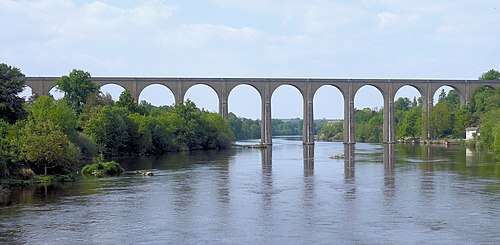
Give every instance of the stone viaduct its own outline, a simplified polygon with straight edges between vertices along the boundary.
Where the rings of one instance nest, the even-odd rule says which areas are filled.
[[[303,99],[303,143],[307,145],[314,144],[313,98],[316,91],[322,86],[329,85],[336,87],[342,93],[344,100],[344,144],[355,144],[354,111],[354,98],[357,91],[365,85],[372,85],[382,93],[384,104],[383,143],[391,144],[396,142],[394,115],[394,98],[397,91],[405,85],[413,86],[421,95],[424,113],[430,110],[433,105],[433,94],[442,86],[449,86],[455,89],[460,96],[462,104],[469,104],[474,91],[481,86],[485,85],[497,89],[500,85],[500,80],[491,81],[479,80],[436,80],[414,79],[332,79],[326,78],[322,79],[296,78],[181,78],[115,77],[93,77],[92,80],[100,86],[108,84],[117,84],[130,91],[137,101],[142,90],[150,85],[157,84],[164,85],[173,93],[176,103],[182,102],[187,91],[190,87],[200,84],[208,85],[217,93],[219,104],[219,112],[224,118],[228,118],[228,97],[233,88],[239,85],[249,85],[257,90],[261,98],[261,143],[266,144],[272,144],[271,107],[271,97],[274,91],[281,85],[290,85],[298,89]],[[26,85],[31,88],[33,93],[37,95],[46,95],[53,88],[58,77],[27,77]]]

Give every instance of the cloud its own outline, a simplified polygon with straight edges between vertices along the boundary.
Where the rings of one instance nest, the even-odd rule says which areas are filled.
[[[379,25],[382,26],[390,26],[398,24],[401,20],[400,17],[390,12],[385,12],[377,14],[377,16],[379,19]]]

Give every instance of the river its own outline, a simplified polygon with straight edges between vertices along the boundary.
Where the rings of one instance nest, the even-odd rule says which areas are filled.
[[[272,149],[235,148],[228,150],[172,153],[156,157],[142,157],[118,159],[127,170],[153,171],[154,176],[128,174],[117,177],[84,179],[74,182],[27,189],[0,198],[0,244],[6,244],[404,244],[476,244],[483,243],[500,244],[500,167],[487,155],[457,147],[367,144],[359,143],[352,147],[346,147],[340,142],[317,142],[315,146],[303,146],[299,138],[274,138]],[[332,159],[331,156],[343,154],[348,159]],[[245,141],[238,144],[255,144],[257,141]]]

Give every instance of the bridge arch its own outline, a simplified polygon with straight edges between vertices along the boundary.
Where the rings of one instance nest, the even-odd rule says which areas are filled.
[[[313,93],[313,97],[314,105],[319,105],[321,100],[321,105],[329,105],[326,107],[332,110],[331,114],[324,110],[320,111],[319,106],[314,106],[314,118],[317,119],[325,118],[330,119],[340,119],[343,117],[343,113],[344,107],[343,108],[344,100],[344,95],[341,89],[334,85],[329,84],[325,84],[316,89]],[[334,116],[329,118],[323,115],[327,114]],[[336,106],[338,101],[343,106]]]
[[[56,85],[49,89],[49,90],[47,94],[48,95],[52,96],[54,99],[59,100],[57,99],[62,99],[65,95],[65,93],[64,92],[59,90],[57,85]]]
[[[183,96],[183,101],[189,99],[194,102],[198,108],[212,112],[220,112],[219,108],[220,96],[214,88],[208,84],[202,83],[194,84],[186,87],[186,91]]]
[[[120,96],[122,92],[126,90],[127,88],[123,86],[118,83],[107,83],[105,84],[104,84],[99,87],[99,91],[103,94],[110,94],[112,98],[114,101],[118,101]]]
[[[159,83],[154,83],[144,87],[144,88],[140,90],[139,95],[137,100],[138,102],[145,101],[153,105],[157,106],[170,105],[174,105],[176,100],[174,95],[171,89],[167,86],[163,84]]]
[[[23,98],[23,100],[28,101],[30,97],[32,97],[34,93],[33,89],[30,86],[26,85],[22,88],[24,89],[19,93],[18,92],[18,97]]]
[[[228,111],[235,113],[236,116],[246,118],[253,119],[257,119],[255,118],[261,119],[262,110],[261,109],[262,100],[262,96],[258,89],[253,86],[249,84],[240,84],[230,89],[228,93]],[[241,110],[237,107],[235,105],[232,100],[237,97],[251,103],[245,103],[244,107],[247,109]],[[256,98],[257,102],[255,104],[253,103]]]
[[[467,101],[459,90],[454,86],[446,85],[444,85],[437,88],[433,91],[432,102],[433,100],[433,105],[436,105],[438,102],[440,94],[444,91],[446,94],[447,95],[453,90],[458,94],[460,102],[460,105],[463,105]]]

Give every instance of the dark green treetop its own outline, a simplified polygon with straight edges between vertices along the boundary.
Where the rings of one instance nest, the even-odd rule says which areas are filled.
[[[18,68],[9,66],[1,62],[0,67],[0,118],[10,123],[14,123],[18,119],[25,117],[27,115],[23,108],[23,99],[17,95],[22,92],[24,88],[25,75],[21,73],[21,72]]]
[[[91,81],[91,75],[87,72],[81,70],[73,69],[68,76],[63,76],[55,82],[59,90],[63,91],[65,94],[64,98],[72,109],[79,114],[81,113],[83,106],[87,100],[87,97],[95,93],[99,90],[98,85]]]

